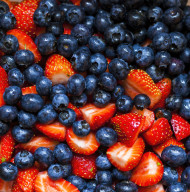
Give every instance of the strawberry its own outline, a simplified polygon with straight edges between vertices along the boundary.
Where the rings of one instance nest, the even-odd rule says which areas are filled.
[[[71,1],[73,4],[78,6],[79,5],[80,5],[81,0],[71,0]]]
[[[45,76],[51,80],[53,84],[57,84],[62,83],[66,84],[70,76],[71,76],[75,73],[70,62],[64,57],[58,54],[53,54],[55,55],[51,55],[46,62],[45,71]]]
[[[143,136],[146,141],[149,145],[157,145],[162,143],[172,136],[173,132],[172,131],[169,123],[167,119],[165,118],[160,118],[156,120],[150,129],[144,133],[143,132]]]
[[[33,167],[30,168],[22,170],[19,170],[18,175],[16,179],[16,181],[19,185],[21,189],[25,192],[33,192],[34,190],[34,182],[39,171],[37,168]]]
[[[35,183],[35,192],[79,192],[79,190],[74,185],[67,181],[63,179],[60,179],[55,181],[50,179],[47,173],[47,171],[42,171],[44,172],[39,172],[36,178]]]
[[[34,137],[27,143],[18,144],[17,147],[18,148],[24,149],[30,151],[32,153],[34,153],[36,149],[38,149],[40,147],[44,147],[48,148],[52,150],[54,150],[54,148],[58,143],[58,142],[49,138],[45,136],[36,136]]]
[[[54,139],[58,141],[64,141],[66,136],[66,127],[60,123],[59,122],[55,122],[47,125],[43,124],[41,124],[37,123],[36,126],[37,129],[44,134],[50,138]]]
[[[117,132],[118,136],[118,141],[127,145],[127,147],[131,147],[135,142],[140,132],[142,127],[143,127],[145,118],[141,115],[139,115],[135,113],[127,113],[129,114],[125,114],[114,117],[111,120],[111,125],[112,123],[114,130]]]
[[[157,108],[165,108],[165,99],[170,95],[172,87],[172,83],[170,79],[168,78],[163,78],[162,80],[157,83],[156,84],[157,88],[158,87],[162,94],[162,96],[159,102],[154,106],[153,110],[155,110]]]
[[[150,98],[151,102],[150,107],[152,107],[157,103],[158,103],[161,98],[162,95],[161,92],[156,85],[149,75],[144,71],[139,69],[135,69],[131,70],[126,79],[122,83],[125,89],[126,94],[132,97],[133,99],[136,95],[141,94],[145,94]]]
[[[97,169],[95,161],[96,161],[96,156],[94,155],[88,155],[90,156],[82,155],[74,155],[74,156],[71,163],[72,165],[72,170],[73,174],[83,178],[86,179],[95,179],[95,174],[96,176]]]
[[[22,91],[22,95],[31,94],[37,94],[36,88],[35,84],[34,86],[25,87],[21,89]]]
[[[142,186],[144,187],[154,185],[158,183],[162,178],[164,169],[164,167],[161,160],[153,153],[151,152],[146,152],[142,157],[139,164],[138,165],[132,172],[131,181],[138,185],[138,186]]]
[[[36,37],[40,35],[41,34],[46,33],[46,29],[47,28],[43,27],[36,26],[36,32],[35,30]]]
[[[70,103],[69,102],[68,108],[73,109],[75,112],[77,116],[77,119],[81,119],[82,118],[82,114],[81,110],[77,108],[77,107]]]
[[[0,163],[1,163],[5,161],[9,161],[11,159],[13,151],[14,151],[15,142],[12,136],[11,131],[10,130],[9,132],[2,136],[0,140]]]
[[[10,192],[24,192],[21,188],[19,184],[15,181],[13,184],[12,189],[12,191]]]
[[[99,108],[92,104],[88,104],[81,108],[80,109],[83,115],[83,118],[89,123],[91,130],[96,130],[101,127],[112,118],[116,111],[116,107],[115,104],[111,104],[113,103],[107,105],[107,106],[103,108]]]
[[[146,187],[140,187],[138,188],[138,192],[165,192],[163,185],[160,183],[150,186]]]
[[[12,187],[13,183],[13,181],[5,181],[0,179],[0,192],[11,192]]]
[[[172,116],[171,123],[176,139],[179,141],[189,136],[190,134],[190,124],[184,119],[180,116],[176,114],[173,114]]]
[[[126,145],[119,142],[118,142],[109,148],[108,148],[107,152],[107,156],[110,162],[117,168],[122,171],[127,171],[131,170],[138,165],[139,162],[143,154],[145,148],[145,144],[142,138],[138,138],[132,147],[127,147]]]
[[[154,122],[155,118],[155,116],[154,112],[145,108],[146,109],[141,110],[137,110],[136,107],[134,107],[131,112],[136,113],[137,113],[144,116],[145,117],[145,121],[143,127],[142,127],[140,132],[143,132],[150,128]]]
[[[178,141],[173,137],[170,137],[170,138],[166,140],[166,141],[159,145],[155,146],[153,146],[153,149],[155,153],[157,153],[161,158],[161,154],[163,150],[167,147],[171,145],[175,145],[180,147],[184,149],[185,150],[184,144],[182,142]]]
[[[35,58],[35,62],[37,63],[41,60],[41,56],[38,50],[36,45],[30,36],[28,35],[24,32],[19,29],[13,29],[9,31],[8,30],[7,34],[13,35],[17,37],[19,44],[19,49],[26,49],[31,51],[32,52],[33,52]]]
[[[86,136],[84,137],[80,137],[74,134],[72,128],[68,128],[70,129],[67,129],[66,139],[67,143],[72,150],[73,152],[85,155],[90,155],[96,152],[100,144],[97,142],[95,134],[91,132]]]
[[[64,34],[66,34],[70,35],[71,33],[71,29],[72,31],[73,26],[67,23],[64,23],[63,26],[64,30]]]
[[[181,182],[181,176],[185,168],[182,166],[180,166],[176,168],[176,170],[178,173],[178,182]]]

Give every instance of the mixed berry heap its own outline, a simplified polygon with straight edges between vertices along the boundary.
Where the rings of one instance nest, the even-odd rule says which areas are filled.
[[[0,171],[0,192],[138,192],[190,192],[190,67],[190,7],[186,5],[188,0],[60,0],[25,0],[20,3],[14,3],[4,0],[0,2]]]

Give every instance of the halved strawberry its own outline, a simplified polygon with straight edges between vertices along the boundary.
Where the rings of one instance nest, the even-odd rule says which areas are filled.
[[[164,169],[164,167],[161,160],[153,153],[151,152],[146,152],[142,157],[142,158],[140,161],[140,162],[137,167],[133,170],[131,178],[131,181],[135,183],[139,186],[143,186],[144,187],[154,185],[158,183],[162,178]]]
[[[167,119],[165,118],[160,118],[156,120],[150,129],[144,133],[143,132],[143,136],[146,141],[149,145],[157,145],[162,143],[172,136],[173,132],[172,131],[169,123]]]
[[[96,162],[95,164],[96,159],[96,155],[88,155],[90,156],[83,155],[79,155],[75,154],[73,158],[71,163],[72,165],[72,170],[73,174],[86,179],[94,179],[97,171]]]
[[[73,152],[86,155],[90,155],[96,152],[100,144],[97,142],[95,134],[92,132],[90,132],[87,136],[83,137],[78,137],[80,136],[75,135],[72,129],[73,128],[68,128],[70,129],[67,129],[66,139],[67,143],[72,150]]]
[[[55,146],[59,143],[58,142],[49,138],[45,136],[37,136],[33,137],[28,143],[25,143],[19,144],[15,147],[27,150],[31,152],[32,153],[34,153],[36,149],[38,149],[40,147],[44,147],[48,148],[52,150],[54,150]]]
[[[49,137],[55,140],[60,141],[64,141],[66,137],[66,127],[60,123],[59,122],[55,122],[47,125],[43,124],[41,124],[37,123],[36,126],[37,129],[44,134]]]
[[[11,192],[12,187],[13,183],[13,181],[5,181],[0,179],[0,192]]]
[[[166,141],[159,145],[155,146],[153,146],[153,148],[154,152],[158,154],[160,157],[162,152],[166,147],[167,147],[171,145],[175,145],[180,147],[184,149],[185,150],[184,144],[181,142],[176,140],[176,138],[172,137],[166,140]]]
[[[71,0],[71,2],[75,5],[80,5],[81,0]]]
[[[140,187],[138,188],[138,192],[165,192],[163,185],[160,183],[150,186],[146,187]]]
[[[103,108],[99,108],[92,104],[88,104],[81,108],[80,109],[83,115],[83,118],[89,123],[91,130],[96,130],[101,127],[112,118],[116,111],[116,107],[115,104],[110,103],[110,104]]]
[[[70,35],[71,33],[71,29],[72,31],[73,26],[67,23],[64,23],[63,26],[64,30],[64,34],[66,34]]]
[[[47,173],[47,171],[43,171],[45,172],[39,172],[36,178],[35,183],[35,192],[80,192],[77,187],[74,186],[74,185],[67,181],[63,179],[60,179],[55,181],[50,179]]]
[[[22,91],[22,95],[31,94],[37,94],[36,88],[35,84],[34,86],[25,87],[21,89]]]
[[[145,119],[143,116],[136,113],[127,113],[129,114],[125,114],[114,117],[111,120],[111,124],[112,124],[114,129],[117,133],[118,137],[118,141],[125,144],[129,147],[131,147],[135,142],[138,137],[139,134],[144,124]]]
[[[21,188],[19,184],[15,181],[13,182],[15,183],[13,183],[11,192],[24,192]]]
[[[77,119],[81,119],[83,115],[82,114],[81,110],[72,104],[70,102],[69,105],[67,107],[74,110],[77,116]]]
[[[131,112],[136,113],[137,113],[144,116],[145,117],[145,121],[143,127],[142,127],[140,132],[143,132],[150,128],[153,124],[155,120],[155,116],[154,112],[145,108],[146,109],[141,110],[137,110],[136,107],[134,107]]]
[[[30,36],[26,34],[26,33],[19,29],[13,29],[9,31],[8,30],[7,34],[13,35],[17,37],[19,44],[19,49],[25,49],[29,50],[34,53],[35,61],[36,63],[40,61],[41,60],[41,56],[38,50],[36,45]]]
[[[190,124],[184,119],[180,116],[176,114],[173,114],[172,117],[171,123],[176,139],[179,141],[189,136],[190,134]]]
[[[125,89],[126,94],[127,94],[133,98],[137,95],[140,94],[145,94],[150,98],[151,102],[150,107],[152,107],[157,103],[158,103],[161,98],[162,95],[161,92],[156,85],[149,75],[144,71],[139,69],[135,69],[131,70],[126,79],[122,83]]]
[[[122,171],[127,171],[131,170],[138,165],[139,162],[143,154],[145,148],[145,144],[142,138],[138,138],[132,147],[127,147],[126,145],[119,142],[118,142],[112,146],[107,150],[107,156],[110,162],[117,168]]]
[[[58,54],[53,54],[55,55],[51,55],[46,62],[45,71],[45,76],[51,80],[53,84],[57,84],[61,83],[66,84],[70,76],[71,76],[75,73],[70,62],[64,57]]]
[[[15,143],[15,142],[12,136],[11,131],[10,130],[9,132],[2,136],[0,140],[0,163],[7,161],[9,161],[11,159],[13,151],[14,151]]]

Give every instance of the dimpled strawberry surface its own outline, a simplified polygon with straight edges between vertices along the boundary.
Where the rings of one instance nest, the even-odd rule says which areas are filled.
[[[187,0],[9,0],[0,0],[0,192],[190,192],[190,43],[190,7]]]

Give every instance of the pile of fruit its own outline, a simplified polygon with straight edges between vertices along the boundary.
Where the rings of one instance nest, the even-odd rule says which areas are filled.
[[[0,192],[139,192],[190,192],[190,50],[190,6],[187,6],[187,0],[24,0],[19,3],[12,3],[7,0],[0,0]]]

